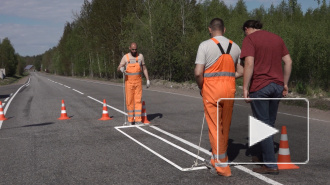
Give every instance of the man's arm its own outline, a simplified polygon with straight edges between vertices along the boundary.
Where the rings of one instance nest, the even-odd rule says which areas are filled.
[[[239,63],[241,62],[237,62],[236,65],[236,69],[235,78],[239,78],[243,76],[243,69],[244,71],[243,66]]]
[[[203,86],[204,70],[205,65],[203,64],[196,64],[194,72],[195,76],[195,79],[198,86],[200,90],[201,90]]]
[[[289,54],[288,54],[282,57],[282,59],[284,63],[284,89],[282,94],[284,95],[282,96],[286,96],[288,93],[288,82],[291,74],[292,66],[292,60]]]
[[[253,74],[254,64],[254,57],[250,56],[246,56],[244,61],[243,84],[243,95],[245,99],[249,98],[249,85]],[[248,103],[252,101],[250,100],[244,100]]]
[[[146,78],[146,80],[150,80],[149,79],[147,68],[145,64],[142,65],[144,75]]]
[[[117,69],[118,72],[121,71],[120,69],[125,66],[126,62],[125,63],[124,57],[123,57]],[[122,72],[123,72],[123,71],[122,70]]]

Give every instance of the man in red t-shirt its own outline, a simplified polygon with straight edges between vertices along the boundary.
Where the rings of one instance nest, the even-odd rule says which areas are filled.
[[[244,62],[243,89],[243,94],[247,103],[251,103],[251,106],[254,117],[268,125],[274,127],[278,108],[279,100],[250,100],[247,98],[281,98],[288,94],[288,82],[290,77],[292,66],[292,60],[282,38],[275,34],[262,30],[261,31],[262,25],[259,21],[253,20],[247,20],[243,26],[243,30],[246,36],[243,41],[241,53],[240,57]],[[279,173],[275,157],[273,137],[269,137],[260,142],[262,158],[263,162],[268,163],[259,168],[254,168],[253,171],[259,173],[279,174]],[[282,70],[282,60],[284,63],[284,70]]]

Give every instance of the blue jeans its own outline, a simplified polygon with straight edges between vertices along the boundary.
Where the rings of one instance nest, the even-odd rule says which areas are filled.
[[[251,103],[252,112],[254,117],[266,124],[272,127],[274,127],[278,110],[279,100],[253,100]],[[264,163],[275,163],[273,164],[264,164],[268,167],[273,169],[278,168],[276,163],[277,163],[275,156],[274,148],[273,135],[259,142],[262,156]],[[259,90],[255,92],[250,93],[249,96],[251,98],[282,98],[283,86],[279,85],[275,83],[270,83],[270,84]]]

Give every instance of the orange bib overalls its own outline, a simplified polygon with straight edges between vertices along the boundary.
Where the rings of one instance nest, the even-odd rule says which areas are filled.
[[[138,56],[136,57],[134,61],[130,61],[129,54],[126,54],[127,60],[126,68],[125,85],[126,99],[126,103],[128,114],[128,122],[141,122],[142,102],[141,104],[142,92],[142,72],[141,67],[138,62]]]
[[[219,108],[217,113],[217,101],[221,98],[234,98],[235,90],[235,64],[230,54],[229,53],[232,45],[232,41],[230,41],[226,54],[217,39],[211,38],[218,46],[222,54],[213,65],[204,71],[204,81],[202,91],[204,107],[205,116],[208,124],[209,130],[209,137],[212,150],[211,164],[216,168],[218,174],[225,176],[231,176],[231,171],[228,162],[227,150],[228,146],[228,140],[230,127],[234,100],[221,100],[219,103]],[[217,121],[219,121],[219,126],[217,129]],[[218,141],[217,138],[217,133],[218,135]]]

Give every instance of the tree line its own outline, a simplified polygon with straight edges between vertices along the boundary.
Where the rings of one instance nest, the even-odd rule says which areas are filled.
[[[9,39],[7,37],[2,40],[0,38],[0,68],[1,68],[5,69],[6,75],[7,76],[9,76],[22,75],[24,71],[24,68],[26,64],[25,60],[18,54],[16,53],[14,48]]]
[[[303,12],[297,0],[284,0],[276,6],[272,5],[267,9],[262,6],[248,12],[245,0],[240,0],[233,6],[228,6],[221,0],[205,0],[201,1],[191,0],[118,0],[85,0],[79,13],[74,14],[74,21],[65,23],[63,34],[56,47],[50,49],[40,56],[35,56],[35,65],[37,69],[60,75],[73,76],[86,76],[110,79],[120,78],[121,74],[115,71],[123,55],[128,52],[130,42],[137,42],[139,51],[145,56],[145,60],[151,79],[161,79],[179,82],[194,80],[193,70],[195,66],[194,62],[199,43],[209,38],[207,27],[211,18],[218,17],[224,19],[226,30],[225,36],[241,46],[244,35],[241,27],[247,19],[259,19],[264,25],[264,29],[281,36],[286,44],[293,60],[293,68],[290,83],[304,94],[307,87],[318,88],[329,91],[330,70],[330,39],[329,35],[330,25],[329,21],[330,13],[330,3],[325,0],[317,0],[318,8]]]

